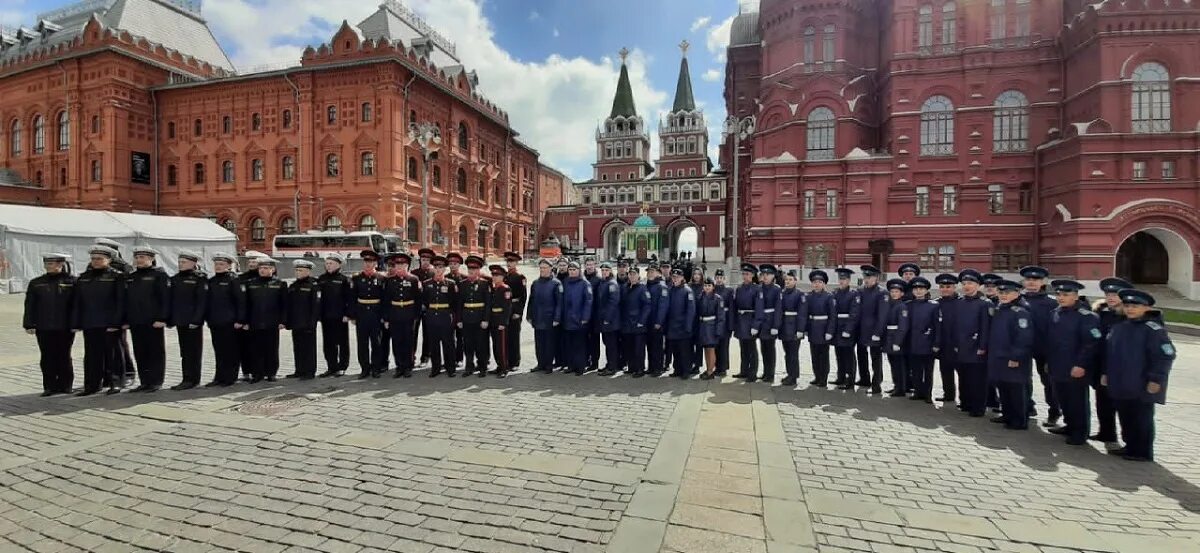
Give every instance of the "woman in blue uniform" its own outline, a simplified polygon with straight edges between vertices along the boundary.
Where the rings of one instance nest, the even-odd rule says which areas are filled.
[[[780,331],[780,337],[783,346],[786,376],[781,383],[786,386],[793,386],[797,384],[799,373],[799,352],[800,344],[804,336],[807,313],[805,306],[805,295],[797,287],[797,276],[795,270],[789,270],[784,278],[784,287],[781,300],[781,308],[783,313]]]
[[[702,293],[696,303],[698,326],[696,334],[697,344],[703,349],[705,361],[705,371],[700,377],[704,380],[711,380],[714,376],[717,358],[716,349],[725,332],[725,310],[724,299],[719,295],[715,293],[715,285],[713,279],[706,278],[703,284]]]
[[[1109,333],[1105,346],[1105,371],[1102,381],[1114,403],[1120,421],[1125,447],[1109,450],[1110,454],[1119,455],[1130,461],[1153,461],[1153,444],[1155,431],[1154,416],[1155,404],[1164,404],[1169,371],[1177,354],[1163,325],[1161,312],[1153,309],[1155,298],[1148,293],[1133,288],[1120,291],[1125,320],[1113,326]]]
[[[904,299],[907,288],[907,282],[899,279],[892,279],[887,282],[889,297],[886,304],[884,345],[891,373],[894,388],[887,393],[892,397],[902,397],[906,395],[907,384],[906,351],[909,322],[907,305]]]

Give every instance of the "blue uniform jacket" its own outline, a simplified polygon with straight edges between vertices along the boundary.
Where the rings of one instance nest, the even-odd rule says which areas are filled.
[[[920,300],[914,299],[908,303],[908,307],[910,323],[908,347],[907,353],[914,355],[928,356],[936,354],[935,349],[940,349],[940,342],[941,322],[939,318],[939,302],[927,299]]]
[[[1095,358],[1095,370],[1091,372],[1093,377],[1091,380],[1093,387],[1100,389],[1100,377],[1105,371],[1106,356],[1105,351],[1105,346],[1109,332],[1113,326],[1126,319],[1120,311],[1110,308],[1102,299],[1094,305],[1093,309],[1099,318],[1099,329],[1101,333],[1101,342],[1097,347],[1098,352]]]
[[[812,291],[807,294],[806,302],[807,306],[807,334],[811,344],[822,345],[830,344],[833,340],[837,323],[837,308],[835,299],[833,294],[827,291],[819,292]]]
[[[563,292],[563,283],[552,276],[544,278],[539,277],[531,284],[526,317],[536,330],[546,330],[554,328],[556,323],[561,324],[562,318]]]
[[[909,318],[907,304],[902,300],[895,300],[889,299],[883,303],[886,310],[884,318],[884,353],[894,355],[906,352],[907,340],[909,329]]]
[[[860,302],[859,312],[858,341],[859,345],[879,347],[883,345],[884,331],[887,308],[887,293],[880,285],[870,288],[866,287],[860,288],[858,293]]]
[[[969,364],[981,364],[986,363],[990,335],[991,313],[995,308],[993,303],[978,293],[976,296],[963,297],[959,299],[955,309],[955,325],[953,329],[953,342],[958,362]],[[984,351],[982,355],[977,352]]]
[[[654,326],[659,326],[658,331],[662,331],[665,326],[669,309],[669,285],[660,277],[649,282],[647,286],[651,296],[651,313],[649,321],[652,331]]]
[[[1034,331],[1034,346],[1033,354],[1035,358],[1045,359],[1050,349],[1059,347],[1050,334],[1051,314],[1058,306],[1056,299],[1043,292],[1037,293],[1030,293],[1026,292],[1021,295],[1025,305],[1023,305],[1030,313],[1032,319]]]
[[[582,278],[569,278],[564,284],[562,321],[564,329],[570,331],[586,330],[591,319],[593,299],[593,294],[591,284]]]
[[[805,294],[798,289],[783,289],[781,301],[781,309],[783,313],[779,335],[779,339],[786,341],[794,341],[801,340],[806,329],[807,314]]]
[[[761,285],[752,283],[739,285],[734,292],[734,301],[731,310],[734,315],[734,334],[737,339],[750,339],[755,338],[751,331],[755,326],[755,306],[760,293]]]
[[[778,285],[772,284],[762,284],[755,305],[755,325],[759,330],[759,338],[770,338],[776,336],[770,331],[775,330],[776,334],[781,327],[783,311],[781,307],[782,291]]]
[[[1034,338],[1034,324],[1032,314],[1024,307],[1015,303],[997,305],[990,327],[987,355],[988,382],[1022,384],[1026,383],[1030,377]],[[1018,367],[1008,367],[1009,361],[1017,361]]]
[[[714,289],[715,293],[722,298],[724,308],[725,322],[724,328],[725,332],[725,338],[727,338],[733,333],[735,324],[733,305],[734,305],[734,289],[727,286],[716,286]]]
[[[938,297],[937,302],[939,313],[941,331],[939,335],[939,342],[938,347],[940,348],[939,357],[944,357],[952,360],[955,352],[954,345],[955,335],[956,313],[960,300],[958,295]]]
[[[1106,336],[1105,353],[1105,364],[1108,393],[1114,400],[1138,400],[1144,402],[1165,403],[1168,375],[1176,355],[1175,350],[1162,323],[1161,314],[1156,311],[1140,319],[1126,319],[1114,325]],[[1159,383],[1162,388],[1158,394],[1147,393],[1146,385],[1151,382]]]
[[[1072,380],[1070,374],[1073,367],[1081,367],[1090,374],[1095,370],[1095,360],[1100,350],[1099,345],[1103,336],[1099,327],[1099,318],[1094,312],[1081,305],[1070,308],[1057,307],[1052,311],[1048,339],[1053,340],[1054,345],[1047,353],[1047,360],[1051,377],[1056,381],[1067,382]],[[1090,379],[1091,375],[1086,373],[1084,377]]]
[[[850,347],[857,344],[861,301],[859,292],[853,288],[839,289],[833,292],[836,309],[836,323],[834,327],[834,336],[833,343],[835,347]]]
[[[626,286],[621,295],[621,318],[620,329],[623,334],[643,334],[648,330],[652,308],[651,292],[645,285],[639,282],[637,285]]]
[[[725,334],[725,308],[723,298],[715,293],[709,294],[701,293],[696,303],[696,312],[698,323],[696,335],[698,344],[703,347],[715,347]]]
[[[621,329],[621,293],[620,286],[614,278],[600,279],[596,285],[594,298],[595,306],[595,315],[594,324],[598,325],[598,331],[603,332],[615,332]]]
[[[696,310],[695,299],[690,288],[684,284],[680,286],[671,286],[669,294],[668,316],[665,325],[667,339],[671,340],[688,339],[692,338],[696,321]]]
[[[581,278],[588,283],[593,295],[592,312],[590,315],[589,319],[595,327],[592,331],[598,331],[599,328],[594,321],[598,320],[595,313],[599,310],[600,306],[599,302],[594,301],[599,291],[598,286],[601,281],[601,279],[598,271],[590,273],[585,271],[581,273]]]

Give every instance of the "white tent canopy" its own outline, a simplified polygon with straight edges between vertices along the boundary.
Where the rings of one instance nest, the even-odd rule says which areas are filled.
[[[121,255],[128,260],[132,260],[131,250],[134,245],[147,244],[160,252],[159,263],[171,273],[176,272],[178,255],[181,250],[193,250],[205,259],[218,252],[236,254],[237,238],[233,233],[206,219],[71,209],[36,207],[0,204],[0,293],[23,292],[29,280],[43,273],[41,255],[48,252],[64,253],[72,256],[73,269],[77,273],[83,269],[88,257],[87,251],[97,237],[109,238],[121,244]]]

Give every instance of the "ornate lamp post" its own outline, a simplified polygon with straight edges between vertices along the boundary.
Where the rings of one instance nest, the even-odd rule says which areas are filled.
[[[752,114],[739,119],[736,115],[731,115],[724,121],[723,134],[732,138],[733,175],[732,179],[733,187],[732,210],[732,238],[731,253],[728,257],[728,263],[732,270],[736,270],[741,265],[738,253],[740,233],[739,222],[739,214],[740,210],[739,199],[740,188],[738,180],[739,180],[740,141],[750,136],[754,132],[756,120]]]
[[[423,161],[422,188],[423,186],[422,205],[423,216],[421,238],[421,247],[428,247],[431,242],[431,231],[429,202],[430,190],[430,171],[429,164],[433,156],[440,148],[441,141],[440,132],[436,125],[428,122],[417,124],[410,124],[409,133],[409,144],[417,146],[421,150]]]

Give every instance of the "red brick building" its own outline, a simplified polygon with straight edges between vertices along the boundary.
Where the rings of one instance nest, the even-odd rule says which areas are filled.
[[[441,131],[441,146],[429,165],[432,237],[446,248],[490,255],[535,247],[534,209],[540,172],[537,151],[521,142],[506,113],[479,94],[477,74],[457,61],[455,47],[396,0],[388,0],[358,26],[344,23],[328,43],[307,48],[297,66],[239,75],[192,3],[179,0],[90,0],[40,16],[37,25],[0,35],[0,199],[46,205],[209,217],[238,233],[242,249],[269,250],[274,234],[312,229],[375,230],[395,232],[417,244],[422,236],[422,152],[407,138],[410,123],[431,122]]]
[[[1045,265],[1054,273],[1092,282],[1115,273],[1145,284],[1162,284],[1200,300],[1200,186],[1198,182],[1200,103],[1187,100],[1200,92],[1200,5],[1182,0],[1108,1],[1082,0],[842,0],[826,2],[762,0],[759,12],[739,14],[732,26],[724,93],[730,113],[756,118],[756,132],[740,147],[739,210],[745,214],[740,254],[748,259],[811,266],[874,264],[891,269],[911,260],[934,272],[966,266],[1008,273],[1029,262]],[[731,144],[722,145],[722,166],[732,165]]]
[[[622,51],[622,65],[611,112],[595,135],[597,154],[592,179],[575,184],[580,203],[547,209],[540,235],[544,239],[553,236],[571,246],[595,249],[599,258],[608,259],[624,256],[644,260],[653,256],[664,259],[679,252],[680,235],[689,229],[696,229],[695,258],[723,262],[725,257],[727,176],[715,171],[707,155],[709,137],[703,111],[696,107],[686,55],[687,43],[681,45],[684,52],[672,109],[658,123],[659,159],[651,161],[651,140],[645,119],[637,113],[625,61],[626,51]]]

